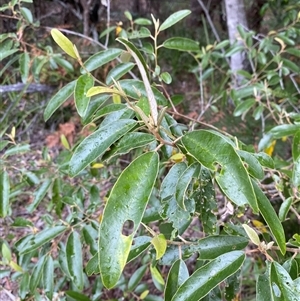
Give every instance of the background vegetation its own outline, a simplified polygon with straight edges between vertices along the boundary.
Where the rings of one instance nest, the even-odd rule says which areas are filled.
[[[7,300],[300,300],[299,187],[300,183],[299,32],[299,1],[248,1],[246,8],[250,28],[238,27],[238,43],[230,44],[226,31],[226,15],[219,1],[191,2],[190,7],[154,2],[150,16],[146,1],[133,2],[124,8],[116,0],[95,6],[96,1],[70,2],[42,1],[14,0],[1,5],[0,64],[1,91],[0,100],[0,151],[1,285],[0,296]],[[236,52],[244,52],[246,67],[238,72],[242,79],[241,85],[233,88],[230,58]],[[221,41],[216,41],[214,31],[218,32]]]

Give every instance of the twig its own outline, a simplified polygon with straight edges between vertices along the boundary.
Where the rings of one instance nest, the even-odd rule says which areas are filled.
[[[107,0],[106,4],[107,2],[107,29],[109,28],[110,24],[110,0]],[[109,38],[109,31],[107,30],[106,38],[105,40],[105,44],[106,48],[108,46]]]

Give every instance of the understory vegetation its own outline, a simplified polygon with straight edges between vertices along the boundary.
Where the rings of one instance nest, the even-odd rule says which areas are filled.
[[[138,17],[125,10],[125,21],[102,30],[98,40],[64,28],[42,28],[30,9],[31,0],[14,0],[0,7],[0,11],[15,21],[15,31],[0,34],[1,77],[0,128],[0,250],[1,254],[0,291],[8,300],[143,300],[147,301],[248,300],[300,300],[300,192],[300,82],[299,51],[300,21],[299,4],[284,7],[280,26],[271,29],[264,35],[242,27],[238,27],[238,41],[232,45],[226,38],[217,43],[207,34],[205,44],[189,36],[178,35],[192,11],[182,8],[161,21],[156,16]],[[229,67],[230,56],[238,52],[244,52],[246,69],[237,72],[242,79],[238,88],[232,84],[233,75]],[[195,84],[196,90],[181,89],[181,81]],[[261,13],[271,12],[275,4],[271,2]]]

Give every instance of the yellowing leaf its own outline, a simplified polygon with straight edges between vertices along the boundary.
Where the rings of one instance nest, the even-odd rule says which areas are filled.
[[[146,298],[149,293],[149,290],[145,290],[140,296],[141,301],[142,300]]]
[[[275,37],[274,40],[278,42],[281,46],[281,50],[284,50],[286,46],[283,40],[277,37]]]
[[[68,141],[65,135],[63,133],[60,137],[61,142],[64,147],[69,150],[70,150],[70,146]]]
[[[121,102],[121,96],[118,94],[113,94],[112,99],[113,99],[113,103],[118,104],[122,103]]]
[[[18,272],[23,272],[22,268],[16,263],[14,261],[10,261],[10,263],[9,264],[12,269]]]
[[[283,136],[285,137],[282,137],[282,141],[285,142],[286,142],[288,137],[287,136]]]
[[[86,94],[87,97],[90,97],[95,95],[107,93],[112,94],[118,94],[122,96],[122,93],[116,89],[104,87],[98,86],[97,87],[93,87],[88,90]]]
[[[268,232],[264,224],[261,222],[257,220],[252,220],[252,222],[256,229],[262,232],[263,233],[268,233]]]
[[[247,234],[251,241],[253,243],[258,246],[260,244],[260,240],[258,234],[257,235],[256,231],[246,224],[244,224],[242,225]]]
[[[72,43],[68,38],[57,29],[52,29],[51,32],[52,37],[59,47],[69,55],[74,58],[77,59],[77,56]]]
[[[170,157],[170,160],[176,163],[178,163],[184,161],[185,157],[185,155],[181,153],[177,153],[173,155]]]
[[[156,260],[159,260],[165,253],[167,246],[167,242],[165,236],[162,234],[158,234],[160,235],[155,236],[151,241],[156,251]]]
[[[120,34],[123,29],[121,26],[117,26],[115,30],[116,32],[116,36],[119,36]]]
[[[276,143],[276,140],[274,140],[269,147],[268,147],[263,151],[270,156],[272,156]]]
[[[100,169],[100,168],[104,167],[104,164],[100,163],[94,163],[93,165],[92,163],[92,168],[96,169]]]

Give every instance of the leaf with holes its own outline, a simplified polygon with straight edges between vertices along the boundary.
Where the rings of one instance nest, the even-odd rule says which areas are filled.
[[[226,196],[239,206],[249,204],[254,211],[258,213],[258,208],[255,194],[254,193],[251,181],[242,161],[230,142],[222,136],[217,133],[205,130],[201,130],[188,133],[182,137],[181,141],[188,153],[207,168],[217,173],[216,174],[215,178],[221,189]],[[219,168],[216,164],[220,164]]]
[[[149,152],[138,157],[122,172],[114,186],[108,199],[104,210],[99,232],[99,262],[101,275],[103,284],[108,288],[112,288],[117,283],[125,265],[129,254],[134,235],[138,228],[141,221],[149,199],[158,173],[159,165],[159,158],[157,152]],[[123,225],[129,220],[133,222],[133,229],[131,234],[127,236],[122,233]]]

